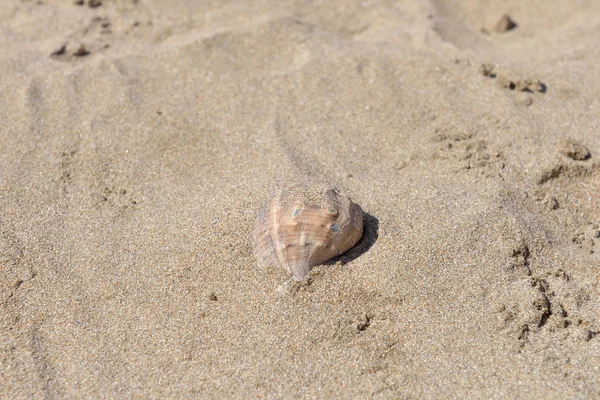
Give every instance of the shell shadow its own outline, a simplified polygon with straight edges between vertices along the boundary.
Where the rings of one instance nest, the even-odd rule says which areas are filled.
[[[332,265],[338,262],[345,264],[355,260],[370,249],[378,239],[379,221],[375,216],[363,211],[363,233],[361,238],[355,246],[345,253],[326,262],[325,265]]]

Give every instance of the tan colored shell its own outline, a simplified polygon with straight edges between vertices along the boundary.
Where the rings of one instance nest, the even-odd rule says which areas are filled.
[[[296,185],[276,192],[256,218],[253,234],[253,250],[260,266],[277,265],[285,267],[297,281],[305,280],[312,267],[344,253],[355,245],[362,236],[363,228],[362,208],[347,197],[332,189],[327,190],[311,189],[301,185]]]

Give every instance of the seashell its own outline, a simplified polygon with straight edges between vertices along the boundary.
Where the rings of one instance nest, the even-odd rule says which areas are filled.
[[[334,189],[325,190],[308,188],[302,185],[294,185],[276,192],[266,204],[256,219],[253,234],[253,250],[260,266],[279,265],[287,269],[296,281],[304,281],[312,268],[346,252],[358,242],[363,233],[363,213],[361,207],[351,201],[349,197],[339,193]]]

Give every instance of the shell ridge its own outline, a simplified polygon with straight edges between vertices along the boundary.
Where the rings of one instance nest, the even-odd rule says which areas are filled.
[[[283,266],[287,269],[291,271],[290,268],[285,261],[283,250],[281,246],[285,244],[282,240],[281,236],[275,228],[280,226],[281,224],[280,216],[281,212],[281,208],[275,206],[280,203],[283,195],[283,191],[278,191],[272,199],[269,208],[273,214],[271,218],[272,224],[272,232],[270,232],[271,239],[273,243],[274,250],[276,259],[278,264]]]
[[[305,279],[312,267],[344,253],[357,243],[363,232],[362,209],[348,197],[332,189],[320,191],[299,185],[294,185],[274,193],[257,217],[253,234],[254,253],[260,265],[271,263],[285,267],[293,276],[296,281]]]

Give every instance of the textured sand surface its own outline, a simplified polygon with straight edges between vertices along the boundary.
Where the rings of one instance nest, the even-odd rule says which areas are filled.
[[[0,17],[0,398],[547,398],[600,398],[600,1],[520,0],[304,1],[84,0],[81,5],[69,0],[2,1]],[[292,285],[284,296],[275,291],[290,276],[280,267],[259,268],[250,250],[254,218],[273,190],[297,181],[340,188],[366,211],[364,239],[336,263],[315,268],[306,283]]]

